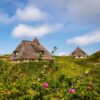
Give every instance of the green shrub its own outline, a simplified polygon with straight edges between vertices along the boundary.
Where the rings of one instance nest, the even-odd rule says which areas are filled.
[[[0,99],[3,100],[98,100],[100,99],[99,92],[100,94],[99,86],[100,88],[99,73],[100,72],[99,69],[100,69],[98,64],[94,64],[92,67],[90,66],[87,67],[80,64],[80,65],[76,63],[77,62],[70,59],[72,58],[64,57],[56,57],[54,61],[52,62],[37,62],[21,63],[15,64],[8,62],[0,61]],[[44,88],[43,85],[44,82],[47,82],[49,86],[48,88]],[[76,91],[72,93],[71,94],[70,89],[74,89]],[[88,74],[84,72],[88,70],[89,71]],[[93,83],[90,82],[92,81]]]

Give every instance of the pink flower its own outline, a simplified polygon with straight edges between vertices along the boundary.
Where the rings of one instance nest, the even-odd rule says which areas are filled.
[[[93,91],[94,87],[94,85],[93,81],[90,81],[89,84],[88,89],[92,91]]]
[[[44,88],[48,88],[49,86],[50,85],[46,82],[44,82],[43,85]]]
[[[69,92],[73,94],[77,91],[74,89],[70,89]]]

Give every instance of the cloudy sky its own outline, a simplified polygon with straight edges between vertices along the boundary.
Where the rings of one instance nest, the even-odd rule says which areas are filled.
[[[37,36],[42,44],[51,52],[54,46],[57,46],[58,50],[57,48],[56,54],[62,55],[64,54],[68,55],[69,54],[78,46],[82,48],[84,50],[89,54],[91,54],[99,50],[100,50],[100,0],[0,0],[0,54],[7,54],[12,52],[20,42],[21,40],[25,39],[29,40],[33,40],[34,37]]]

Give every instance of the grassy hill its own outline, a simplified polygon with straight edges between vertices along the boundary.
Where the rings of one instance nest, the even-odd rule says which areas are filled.
[[[97,52],[88,57],[87,60],[91,62],[98,62],[96,63],[100,62],[100,51]]]
[[[4,55],[0,55],[0,60],[8,60],[8,59],[10,55],[11,54],[6,54]]]
[[[64,56],[60,57],[55,57],[55,60],[50,62],[38,62],[20,63],[16,64],[5,61],[0,61],[0,96],[1,100],[16,100],[17,97],[17,100],[73,100],[71,99],[80,100],[98,100],[100,99],[99,92],[99,85],[98,85],[100,81],[98,77],[99,77],[100,73],[99,74],[100,65],[96,63],[92,62],[87,63],[87,59],[81,59],[83,60],[78,59],[76,60],[69,57],[65,57]],[[49,87],[45,89],[43,86],[43,83],[46,82],[49,84]],[[92,87],[90,86],[89,85],[91,80],[92,82],[93,80],[93,90],[87,89],[90,88]],[[69,91],[71,88],[76,90],[75,94],[69,92]]]

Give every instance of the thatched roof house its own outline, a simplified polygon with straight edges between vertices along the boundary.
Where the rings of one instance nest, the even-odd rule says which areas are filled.
[[[69,55],[75,58],[84,58],[88,56],[86,52],[85,52],[81,49],[78,47]]]
[[[34,37],[36,38],[32,41],[23,40],[17,47],[13,52],[10,57],[9,60],[12,61],[26,61],[24,62],[28,61],[32,61],[40,59],[43,60],[51,60],[52,58],[51,54],[44,48],[36,37]]]

